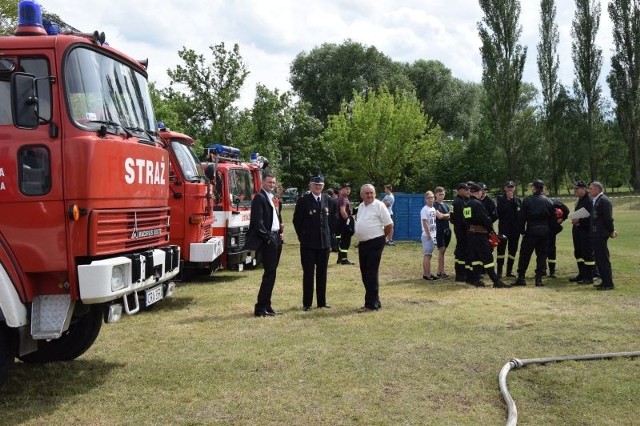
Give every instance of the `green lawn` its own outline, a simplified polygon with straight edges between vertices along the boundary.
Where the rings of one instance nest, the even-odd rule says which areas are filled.
[[[168,424],[391,425],[500,425],[506,421],[506,410],[498,385],[498,373],[511,358],[532,358],[640,350],[640,235],[637,210],[614,211],[619,238],[610,242],[616,291],[602,292],[567,282],[577,272],[572,253],[570,225],[559,236],[558,279],[547,279],[545,288],[532,286],[533,260],[527,286],[510,289],[478,289],[448,281],[425,282],[421,278],[421,250],[418,242],[401,243],[385,249],[381,271],[381,311],[358,314],[364,294],[357,266],[335,265],[335,253],[330,258],[328,300],[334,309],[301,312],[301,273],[290,208],[285,210],[286,240],[273,299],[274,307],[285,314],[272,318],[253,318],[252,312],[262,271],[220,272],[203,281],[179,285],[174,298],[163,301],[151,310],[104,327],[95,345],[77,361],[46,365],[16,364],[11,380],[0,394],[0,424],[48,425],[69,424],[112,425]],[[513,370],[508,377],[509,390],[517,405],[520,425],[639,425],[640,358],[610,360],[556,363]],[[452,246],[446,268],[452,273]],[[356,249],[352,248],[350,259],[357,261]]]

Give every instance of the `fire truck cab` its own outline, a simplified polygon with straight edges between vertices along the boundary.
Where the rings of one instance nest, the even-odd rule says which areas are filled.
[[[251,202],[254,195],[261,189],[261,171],[268,166],[267,160],[257,154],[252,154],[250,163],[240,161],[240,149],[218,144],[212,144],[204,151],[210,164],[215,164],[214,212],[213,235],[224,238],[224,252],[221,258],[221,267],[241,271],[246,267],[254,267],[257,263],[255,252],[244,249],[245,240],[249,225],[251,213]]]
[[[159,135],[164,142],[170,157],[169,172],[169,205],[171,209],[170,219],[171,230],[170,239],[171,243],[179,246],[182,257],[181,274],[182,281],[188,281],[196,275],[209,275],[220,266],[220,257],[223,253],[223,237],[212,237],[212,226],[214,221],[213,210],[214,195],[211,182],[215,180],[215,164],[210,164],[205,171],[193,148],[194,140],[187,135],[169,130],[163,124],[158,123]]]
[[[96,340],[103,322],[116,322],[124,313],[133,314],[171,294],[174,287],[172,279],[179,273],[180,248],[169,241],[169,155],[157,138],[155,118],[148,89],[146,65],[105,44],[104,33],[59,32],[52,26],[45,32],[39,6],[31,0],[22,0],[19,5],[18,28],[15,35],[0,38],[0,383],[6,380],[16,357],[25,362],[46,362],[72,360],[84,353]]]

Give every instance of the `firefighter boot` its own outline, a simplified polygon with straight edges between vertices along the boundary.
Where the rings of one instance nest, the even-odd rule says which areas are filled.
[[[583,275],[581,280],[576,283],[580,284],[593,284],[594,282],[594,272],[595,266],[585,264],[583,268]]]
[[[497,273],[498,277],[502,277],[502,276],[504,261],[503,259],[499,259],[498,261],[497,259]]]
[[[525,279],[524,274],[518,274],[518,278],[516,280],[512,285],[513,286],[526,286],[526,282]]]
[[[455,281],[458,282],[464,282],[465,280],[466,273],[464,265],[456,261],[455,266]]]
[[[578,273],[577,276],[570,278],[569,279],[570,282],[580,282],[584,277],[584,269],[585,267],[584,262],[577,262],[578,269]]]
[[[535,286],[540,287],[544,286],[544,283],[542,281],[542,275],[540,275],[536,274],[535,279]]]

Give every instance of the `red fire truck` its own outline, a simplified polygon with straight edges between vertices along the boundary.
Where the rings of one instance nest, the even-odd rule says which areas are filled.
[[[223,252],[223,237],[212,237],[213,213],[213,203],[214,197],[211,183],[215,178],[215,167],[212,163],[204,172],[200,161],[193,149],[194,139],[184,134],[168,130],[163,123],[158,123],[159,135],[164,142],[170,156],[169,173],[169,205],[171,209],[170,222],[171,227],[170,242],[180,247],[182,256],[181,277],[183,281],[189,281],[195,275],[204,274],[209,275],[220,266],[220,257]]]
[[[215,236],[224,237],[224,252],[221,258],[221,267],[241,271],[246,267],[253,267],[257,263],[254,252],[243,249],[250,220],[252,196],[261,189],[261,170],[267,167],[268,163],[266,159],[256,154],[251,154],[251,161],[247,163],[240,160],[240,149],[218,144],[212,144],[206,150],[207,157],[216,166],[213,235]]]
[[[19,5],[19,25],[14,36],[0,38],[0,381],[5,381],[16,356],[27,363],[71,360],[81,355],[94,343],[103,322],[116,322],[124,312],[130,314],[171,294],[174,286],[171,280],[179,273],[180,248],[169,243],[169,154],[157,138],[155,119],[147,85],[145,65],[104,44],[104,34],[57,33],[54,26],[44,31],[39,6],[31,0],[22,0]]]

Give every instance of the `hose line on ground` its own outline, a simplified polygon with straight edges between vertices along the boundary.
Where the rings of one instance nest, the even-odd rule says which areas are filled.
[[[553,357],[525,359],[522,360],[515,358],[511,360],[502,367],[499,376],[499,387],[507,407],[508,414],[506,426],[515,426],[517,423],[517,409],[514,401],[507,389],[506,378],[510,370],[520,368],[532,364],[544,364],[554,362],[559,362],[571,360],[579,361],[592,360],[609,359],[617,357],[635,357],[640,356],[640,351],[634,352],[624,352],[596,354],[559,356]]]

